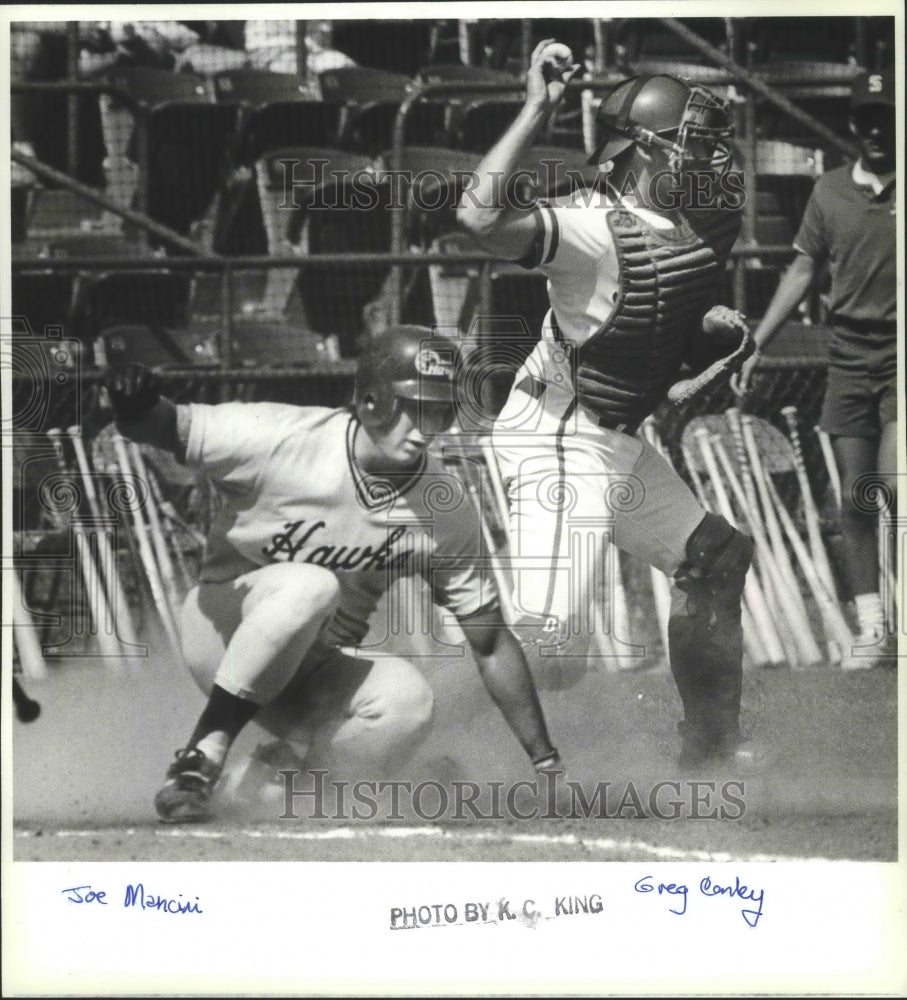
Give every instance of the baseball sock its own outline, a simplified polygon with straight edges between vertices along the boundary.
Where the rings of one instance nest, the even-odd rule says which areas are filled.
[[[863,634],[873,633],[881,638],[884,634],[885,622],[880,593],[867,593],[854,596],[859,632]]]
[[[215,685],[189,742],[189,747],[197,747],[212,761],[217,764],[223,764],[230,747],[242,728],[254,717],[260,706],[255,703],[232,694]]]

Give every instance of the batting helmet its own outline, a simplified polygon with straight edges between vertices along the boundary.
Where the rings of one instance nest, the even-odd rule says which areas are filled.
[[[452,408],[455,402],[454,380],[459,363],[459,347],[455,341],[437,335],[429,328],[413,325],[403,325],[390,328],[373,337],[359,357],[355,379],[354,404],[359,420],[368,428],[380,428],[391,423],[397,414],[399,399],[448,404]]]
[[[599,142],[588,163],[596,165],[613,159],[636,143],[647,149],[657,146],[670,150],[670,169],[677,173],[694,166],[725,172],[731,161],[731,151],[726,141],[733,137],[734,131],[728,116],[726,103],[706,89],[673,76],[646,74],[629,79],[618,85],[600,105],[596,118]]]

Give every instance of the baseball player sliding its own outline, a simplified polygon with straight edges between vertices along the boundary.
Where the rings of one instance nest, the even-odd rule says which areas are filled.
[[[670,664],[683,705],[681,766],[694,768],[719,762],[751,763],[753,745],[742,742],[739,729],[742,677],[741,596],[753,549],[752,541],[721,517],[705,511],[679,476],[635,431],[666,397],[680,400],[738,369],[753,348],[743,316],[713,304],[725,264],[740,227],[740,176],[730,173],[732,131],[724,103],[708,91],[668,75],[644,75],[620,83],[602,103],[596,120],[600,140],[590,162],[601,167],[596,191],[579,191],[566,203],[521,207],[505,205],[506,183],[560,101],[576,69],[568,47],[547,39],[533,51],[524,105],[516,119],[476,168],[475,184],[461,197],[457,220],[486,250],[546,274],[551,307],[534,350],[516,374],[510,395],[495,423],[493,441],[510,502],[518,631],[570,653],[588,639],[582,620],[601,574],[602,540],[612,532],[615,545],[663,571],[673,582],[669,634]],[[591,546],[593,557],[576,570]]]
[[[310,765],[338,774],[383,776],[404,766],[425,736],[432,714],[432,691],[414,666],[383,648],[376,657],[359,648],[380,598],[401,573],[425,576],[434,600],[457,616],[490,695],[539,771],[559,764],[521,648],[502,620],[496,590],[475,564],[481,551],[478,512],[428,450],[431,440],[455,420],[453,380],[458,361],[457,345],[422,328],[403,326],[373,338],[358,362],[354,407],[338,409],[271,404],[176,405],[160,395],[153,373],[135,364],[112,372],[107,383],[119,430],[133,440],[161,447],[210,476],[224,501],[208,535],[199,584],[188,595],[182,612],[181,637],[186,664],[208,700],[184,748],[178,750],[154,803],[162,822],[203,821],[232,743],[250,720],[292,745]]]

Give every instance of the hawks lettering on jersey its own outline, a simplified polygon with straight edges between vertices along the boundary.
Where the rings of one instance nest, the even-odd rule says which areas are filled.
[[[298,561],[321,566],[336,571],[359,571],[375,569],[382,571],[404,569],[414,552],[410,549],[392,554],[393,547],[406,532],[402,526],[389,531],[386,541],[375,550],[370,546],[320,545]],[[327,527],[324,521],[319,521],[309,527],[296,538],[296,533],[305,525],[305,521],[285,523],[283,532],[273,535],[272,546],[263,548],[263,555],[278,562],[282,557],[287,561],[296,561],[296,556],[305,549],[314,536]]]

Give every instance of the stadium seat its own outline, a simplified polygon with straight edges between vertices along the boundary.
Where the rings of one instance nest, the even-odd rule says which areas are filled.
[[[70,323],[75,279],[73,275],[36,270],[14,272],[10,283],[12,311],[13,317],[23,317],[34,335],[41,336],[46,327],[62,327],[64,336],[73,336]]]
[[[243,108],[234,143],[234,162],[249,165],[270,150],[293,145],[333,146],[335,141],[338,123],[338,109],[321,101],[312,100],[310,92],[296,75],[249,69],[225,71],[214,75],[211,82],[217,103],[239,105]]]
[[[474,170],[479,158],[476,154],[434,146],[405,146],[399,168],[411,183],[405,189],[407,215],[406,220],[407,244],[426,252],[439,236],[456,228],[455,210],[462,188],[462,179]],[[393,161],[389,152],[381,160],[389,164]]]
[[[583,150],[571,147],[539,144],[528,148],[519,164],[519,169],[528,171],[538,179],[537,194],[541,197],[551,198],[568,193],[578,187],[589,187],[593,186],[599,174],[598,168],[588,164],[588,157]]]
[[[507,87],[519,93],[523,92],[524,84],[521,79],[508,72],[482,67],[453,64],[425,67],[418,72],[414,79],[416,83],[427,87],[448,84],[456,85],[458,89],[449,92],[427,93],[420,103],[443,108],[443,123],[440,115],[436,115],[434,135],[430,144],[454,145],[455,141],[454,133],[456,123],[464,107],[473,103],[481,97],[488,99],[502,92],[497,90],[485,91],[466,91],[460,88],[465,84],[481,86]],[[410,125],[407,138],[409,142],[423,141],[412,134],[416,128]]]
[[[106,77],[108,83],[122,92],[133,101],[152,107],[171,102],[207,102],[207,92],[204,80],[200,77],[191,74],[177,73],[167,70],[142,67],[118,67],[107,72]]]
[[[303,366],[329,361],[329,352],[322,337],[285,320],[265,320],[254,317],[235,317],[232,326],[232,365],[238,367],[269,368],[291,366]],[[218,319],[193,323],[182,335],[184,341],[197,343],[212,352],[213,361],[220,361],[217,347],[218,337],[223,328],[222,322]]]
[[[217,252],[235,254],[253,254],[267,252],[269,236],[265,214],[268,208],[261,200],[253,165],[270,151],[291,146],[334,146],[338,126],[339,108],[311,98],[311,90],[294,74],[244,68],[222,71],[211,78],[213,95],[219,104],[233,106],[237,113],[236,128],[230,138],[226,153],[226,165],[212,214],[215,234],[212,241]]]
[[[746,19],[747,39],[754,49],[754,63],[772,65],[793,62],[805,66],[811,63],[825,63],[840,66],[849,64],[855,57],[855,17],[831,16],[822,18],[820,31],[815,21],[807,18],[773,17],[763,17]]]
[[[361,22],[345,20],[334,20],[333,25],[332,41],[335,48],[351,58],[360,66],[411,77],[422,66],[430,61],[433,34],[437,23],[430,19],[374,19],[364,26]]]
[[[43,251],[46,256],[54,258],[128,257],[154,257],[147,246],[137,241],[128,239],[122,235],[102,233],[88,233],[55,238],[47,242]]]
[[[486,312],[475,294],[471,295],[466,304],[473,311],[464,313],[460,328],[479,341],[478,353],[470,362],[481,365],[483,372],[481,391],[481,414],[490,422],[501,410],[512,386],[514,376],[540,338],[542,322],[548,309],[547,283],[544,276],[536,272],[528,271],[514,264],[502,264],[494,267],[491,277],[490,302]],[[468,430],[484,430],[481,426],[464,428]]]
[[[330,208],[336,204],[338,179],[358,177],[363,174],[375,174],[373,162],[369,157],[340,149],[327,147],[298,146],[273,150],[256,163],[256,176],[265,216],[271,253],[283,241],[289,238],[295,244],[299,243],[309,207],[314,204],[323,208]]]
[[[614,31],[614,43],[617,62],[621,68],[627,65],[635,66],[644,62],[672,62],[693,64],[702,69],[703,59],[698,50],[657,19],[649,18],[628,18],[616,23]],[[680,18],[681,22],[711,45],[726,51],[728,43],[725,19],[720,17],[706,18]]]
[[[369,253],[387,253],[390,249],[393,182],[370,167],[371,161],[367,158],[336,150],[291,150],[273,154],[267,158],[272,184],[283,184],[282,175],[276,172],[280,159],[295,158],[312,166],[310,186],[297,188],[296,205],[287,211],[288,227],[284,230],[295,251],[301,255]],[[343,356],[356,354],[356,340],[365,328],[364,311],[383,300],[390,267],[385,261],[366,264],[315,263],[300,269],[298,289],[304,327],[323,335],[337,334]],[[306,168],[296,168],[295,175],[298,180],[306,179]],[[316,175],[313,164],[318,160],[326,161]],[[283,221],[277,220],[278,231]]]
[[[445,255],[448,259],[443,264],[432,264],[427,267],[432,299],[432,310],[436,324],[441,328],[463,332],[469,329],[478,297],[480,264],[468,260],[469,255],[483,256],[485,252],[468,233],[457,230],[452,230],[438,236],[428,249]]]
[[[337,144],[342,148],[373,155],[392,144],[393,123],[399,106],[406,96],[410,83],[409,76],[361,67],[348,67],[321,73],[319,77],[323,100],[339,110],[340,120],[338,129]]]
[[[296,74],[277,72],[246,67],[237,69],[227,69],[212,75],[210,82],[216,100],[229,103],[247,103],[255,107],[275,101],[279,102],[308,99],[310,95],[305,85]]]
[[[144,323],[106,325],[99,333],[103,355],[101,363],[108,366],[130,363],[137,363],[152,367],[183,367],[215,364],[216,358],[213,343],[183,329],[172,329],[164,326]]]
[[[311,203],[321,197],[320,205],[326,207],[334,204],[336,181],[330,171],[353,177],[372,169],[372,161],[367,157],[334,148],[306,147],[274,149],[254,164],[254,177],[266,240],[267,252],[273,256],[305,253],[307,210]],[[266,285],[259,308],[269,315],[283,315],[296,284],[297,270],[268,269]]]
[[[373,156],[392,146],[395,123],[400,105],[410,92],[412,80],[407,76],[361,67],[349,67],[321,73],[319,77],[324,101],[339,110],[337,144],[340,148]],[[432,144],[445,132],[445,107],[431,102],[418,102],[410,109],[403,140],[413,144]]]
[[[457,64],[446,64],[424,67],[415,74],[414,80],[427,85],[451,83],[460,84],[490,84],[511,86],[521,90],[526,86],[520,78],[506,71],[459,63]]]
[[[478,98],[464,104],[459,111],[452,128],[453,133],[452,142],[455,148],[484,154],[489,150],[513,122],[523,104],[523,98],[516,96],[509,98]]]
[[[135,102],[136,126],[126,154],[139,168],[139,192],[144,192],[144,209],[155,220],[183,234],[188,233],[192,224],[205,215],[224,176],[228,141],[235,128],[237,109],[234,105],[217,105],[210,101],[204,82],[199,77],[156,70],[130,68],[110,72],[109,80]]]
[[[191,323],[208,319],[219,319],[223,313],[223,287],[221,274],[214,273],[196,273],[193,277],[188,308],[188,315]],[[247,269],[239,270],[231,269],[231,302],[233,315],[237,316],[257,312],[262,306],[265,296],[268,272],[266,269]]]
[[[634,74],[662,74],[675,76],[712,87],[721,96],[721,81],[727,81],[728,71],[721,67],[708,65],[703,61],[685,61],[674,58],[663,58],[643,56],[635,60],[624,63],[622,67],[626,72]]]
[[[113,271],[81,275],[74,297],[72,313],[74,334],[85,344],[93,343],[103,329],[120,324],[140,324],[152,327],[178,328],[185,326],[191,281],[188,274],[160,269],[139,272]]]

